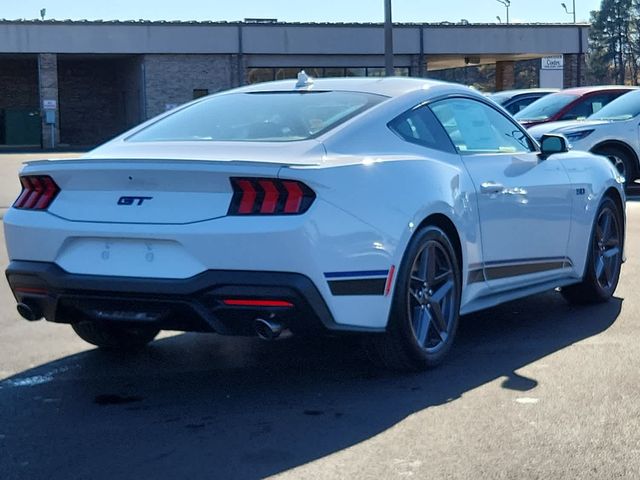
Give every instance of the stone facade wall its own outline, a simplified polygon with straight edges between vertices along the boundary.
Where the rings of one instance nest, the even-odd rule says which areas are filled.
[[[62,143],[73,145],[92,146],[97,145],[119,134],[142,120],[140,113],[140,86],[139,65],[136,66],[136,58],[114,59],[81,59],[70,57],[62,57],[59,62],[60,117],[61,139]]]
[[[585,55],[573,54],[564,54],[564,88],[568,88],[586,85],[586,69],[587,71]]]
[[[515,82],[515,62],[511,61],[500,61],[496,63],[496,72],[495,77],[496,85],[495,87],[496,91],[509,90],[514,88]]]
[[[45,116],[42,116],[42,144],[45,149],[52,148],[56,148],[60,142],[60,111],[58,71],[58,58],[56,54],[38,54],[38,61],[39,90],[41,102],[44,100],[56,100],[58,107],[56,114],[56,122],[53,126],[46,123]]]
[[[410,76],[415,77],[428,77],[426,55],[423,57],[424,62],[421,62],[421,58],[420,55],[412,55],[411,57],[410,72]]]
[[[145,93],[146,117],[150,118],[164,112],[169,108],[193,100],[194,96],[194,90],[207,90],[211,93],[231,88],[238,85],[238,72],[237,57],[233,55],[145,55],[144,60]]]
[[[0,59],[0,109],[11,108],[28,108],[39,109],[38,74],[37,58],[33,56],[33,58],[15,59]]]
[[[123,129],[128,129],[140,123],[145,120],[142,109],[143,105],[142,94],[143,91],[142,56],[131,58],[121,61],[119,69],[120,73],[119,82],[119,86],[123,102],[123,106],[124,110],[123,115],[124,119]]]

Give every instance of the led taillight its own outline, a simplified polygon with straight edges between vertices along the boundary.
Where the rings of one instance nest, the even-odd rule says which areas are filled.
[[[234,193],[228,215],[298,215],[307,211],[315,199],[315,193],[302,182],[291,180],[284,180],[269,178],[234,178],[230,179]]]
[[[22,191],[18,198],[13,205],[13,208],[35,210],[46,210],[58,194],[60,190],[58,186],[50,176],[42,175],[27,175],[19,177],[22,185]]]

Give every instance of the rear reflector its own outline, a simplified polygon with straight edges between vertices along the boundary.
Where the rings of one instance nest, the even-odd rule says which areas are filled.
[[[17,287],[13,289],[15,293],[25,294],[42,295],[47,295],[49,290],[42,288],[20,287]]]
[[[13,208],[35,210],[46,210],[58,194],[60,189],[51,177],[42,175],[30,175],[19,177],[23,188],[21,193],[13,206]]]
[[[223,302],[225,305],[234,306],[262,307],[280,307],[291,308],[294,306],[291,302],[279,300],[265,300],[243,299],[224,299]]]
[[[385,287],[384,295],[387,296],[390,294],[393,283],[395,271],[395,265],[392,265],[389,271]]]
[[[301,182],[290,180],[282,180],[270,178],[234,178],[230,179],[234,193],[228,215],[296,215],[304,213],[308,210],[315,199],[315,193],[307,186]]]

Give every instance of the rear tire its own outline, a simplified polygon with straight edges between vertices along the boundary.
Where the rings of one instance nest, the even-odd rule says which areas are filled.
[[[98,322],[84,321],[70,325],[79,337],[89,343],[105,349],[130,350],[134,350],[142,348],[154,339],[160,331],[159,329],[146,326],[136,327],[131,327]]]
[[[369,347],[370,355],[373,360],[387,368],[406,371],[419,371],[439,365],[452,347],[458,325],[461,287],[460,275],[457,258],[450,240],[444,231],[434,226],[427,226],[416,233],[410,242],[399,269],[393,298],[390,318],[386,333],[371,337]]]
[[[622,217],[617,205],[610,197],[604,197],[596,215],[589,245],[589,250],[585,275],[582,282],[561,289],[561,294],[569,303],[576,304],[602,303],[608,301],[612,296],[618,284],[622,261],[622,253],[624,238],[624,231]]]

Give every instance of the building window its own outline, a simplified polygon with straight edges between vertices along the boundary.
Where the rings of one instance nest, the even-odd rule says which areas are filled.
[[[344,68],[325,68],[324,71],[324,77],[342,77],[346,76]]]
[[[346,76],[349,77],[362,77],[366,76],[366,68],[347,68],[346,71]]]
[[[252,68],[247,71],[247,83],[250,84],[272,81],[275,79],[275,72],[274,68]]]
[[[193,92],[193,99],[196,99],[204,97],[210,94],[208,89],[194,89]]]
[[[275,79],[278,80],[292,79],[296,79],[298,74],[302,69],[300,68],[278,68],[275,72]],[[310,71],[305,70],[309,76],[313,76]],[[308,69],[311,70],[313,69]]]
[[[349,68],[335,67],[299,67],[295,68],[254,68],[247,70],[247,83],[251,84],[276,80],[296,79],[299,72],[303,70],[310,76],[315,78],[342,77],[381,77],[385,75],[385,69],[382,67],[372,67],[368,68],[362,67],[353,67]],[[410,69],[406,67],[395,68],[395,76],[410,76]]]
[[[367,68],[367,73],[365,74],[369,77],[384,77],[385,75],[385,68],[380,67],[376,67],[374,68]]]
[[[377,67],[373,68],[367,68],[367,77],[381,77],[385,76],[385,68],[381,67]],[[403,76],[405,77],[410,76],[410,69],[406,67],[394,68],[394,76]]]

